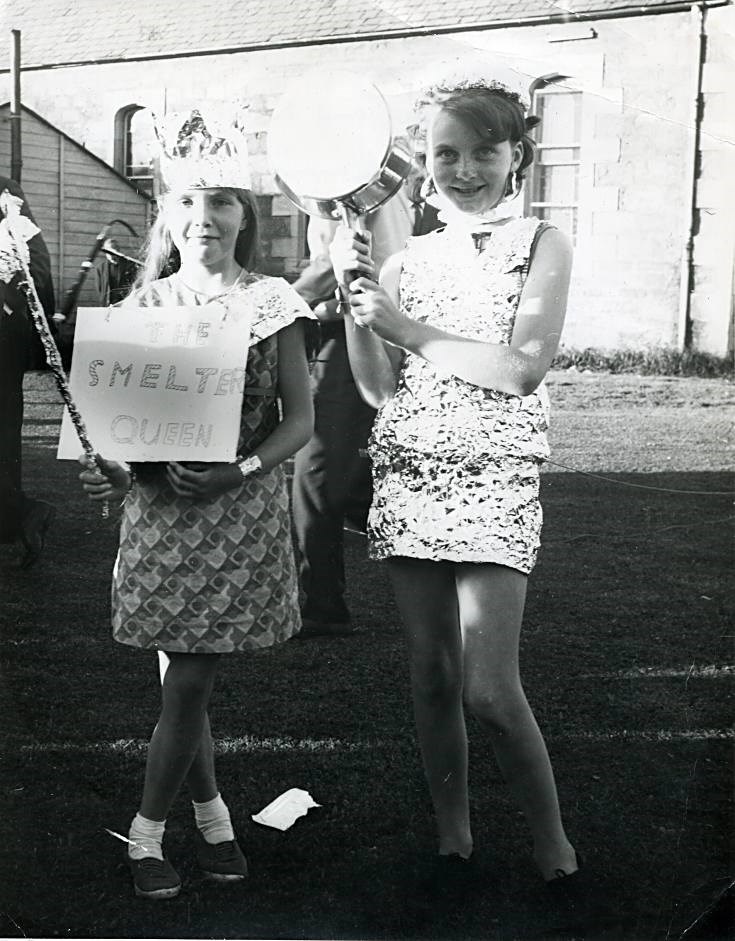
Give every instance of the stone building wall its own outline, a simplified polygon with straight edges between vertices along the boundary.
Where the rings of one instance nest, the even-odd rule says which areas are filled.
[[[387,95],[398,126],[410,115],[410,102],[425,78],[461,61],[485,61],[504,69],[514,67],[526,81],[553,71],[572,76],[568,84],[583,91],[579,220],[572,288],[563,344],[570,348],[680,347],[682,341],[686,275],[685,252],[689,231],[693,162],[694,88],[698,23],[694,14],[681,13],[553,26],[526,27],[440,37],[432,36],[142,62],[92,65],[23,73],[23,101],[108,162],[113,159],[115,113],[130,104],[177,110],[198,99],[242,97],[266,120],[282,91],[308,69],[328,65],[367,72]],[[735,230],[720,198],[724,190],[732,193],[732,131],[727,96],[734,79],[731,8],[717,8],[707,14],[711,56],[705,71],[707,100],[700,195],[703,222],[696,243],[696,275],[691,307],[695,347],[724,355],[731,344],[732,289]],[[265,251],[271,271],[293,277],[304,262],[304,220],[275,189],[266,156],[267,136],[263,129],[253,137],[253,170],[264,220]]]

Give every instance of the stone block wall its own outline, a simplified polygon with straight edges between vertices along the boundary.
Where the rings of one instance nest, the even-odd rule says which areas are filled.
[[[572,287],[563,343],[570,348],[677,347],[682,339],[683,288],[686,270],[683,260],[689,229],[693,151],[694,81],[697,24],[693,15],[685,13],[593,22],[597,36],[587,41],[566,41],[568,26],[533,27],[440,37],[434,36],[155,61],[53,69],[54,95],[48,96],[49,72],[28,72],[23,75],[23,101],[107,161],[112,162],[114,114],[129,103],[174,110],[205,98],[247,100],[263,124],[253,138],[253,175],[259,198],[267,271],[293,278],[305,264],[305,219],[277,192],[267,161],[267,119],[282,92],[306,70],[328,64],[367,73],[388,96],[397,129],[404,127],[415,94],[427,78],[469,59],[517,69],[521,82],[555,71],[572,76],[568,85],[583,90],[579,219]],[[696,347],[723,354],[731,341],[732,288],[735,251],[734,213],[723,213],[720,195],[735,186],[722,180],[732,168],[732,116],[725,97],[733,85],[732,9],[709,11],[710,55],[708,63],[700,204],[704,211],[696,251],[696,275],[691,307]]]

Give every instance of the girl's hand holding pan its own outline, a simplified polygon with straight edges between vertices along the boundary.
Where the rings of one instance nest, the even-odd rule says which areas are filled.
[[[338,284],[345,290],[357,276],[365,276],[374,280],[378,276],[370,253],[371,245],[370,232],[357,232],[341,224],[337,229],[329,249],[330,257]]]
[[[400,312],[383,287],[368,278],[359,277],[350,286],[349,300],[352,315],[357,325],[368,329],[387,342],[400,346],[409,319]]]

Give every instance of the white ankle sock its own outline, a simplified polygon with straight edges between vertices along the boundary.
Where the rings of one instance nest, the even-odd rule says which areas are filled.
[[[214,799],[206,802],[192,802],[194,809],[196,825],[207,843],[214,844],[235,839],[228,808],[219,793]]]
[[[129,843],[128,848],[129,856],[136,861],[148,856],[163,860],[162,843],[165,827],[165,821],[154,821],[144,817],[137,813],[132,822],[128,834]]]

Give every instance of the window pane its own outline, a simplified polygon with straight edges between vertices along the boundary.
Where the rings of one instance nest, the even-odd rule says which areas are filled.
[[[582,94],[555,86],[538,91],[534,96],[533,112],[541,118],[541,123],[536,131],[535,137],[538,147],[535,162],[530,174],[528,193],[528,213],[548,220],[557,226],[574,240],[577,232],[577,209],[579,198],[579,167],[582,155],[580,151]]]
[[[547,144],[568,144],[576,142],[580,139],[580,110],[578,106],[581,93],[557,92],[541,92],[536,95],[535,110],[542,121],[536,138]]]
[[[126,165],[126,171],[125,175],[134,177],[151,175],[151,167],[155,149],[155,136],[151,116],[149,111],[141,109],[133,112],[128,119]]]
[[[573,205],[577,204],[578,194],[578,166],[538,166],[534,175],[534,190],[532,198],[534,202],[551,203],[559,203]]]
[[[538,149],[538,163],[543,165],[566,164],[578,162],[580,155],[580,149],[569,147],[554,147],[548,149],[544,147]]]

